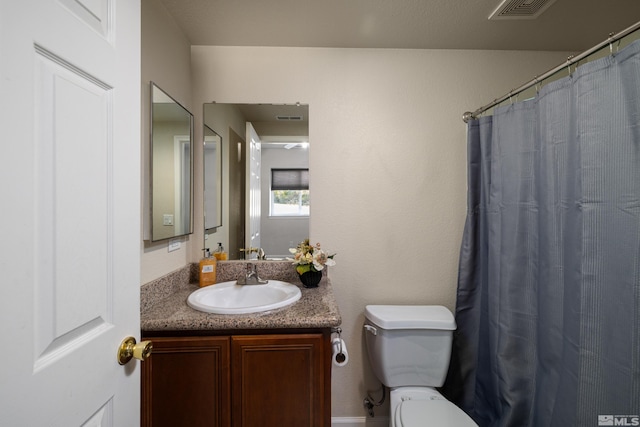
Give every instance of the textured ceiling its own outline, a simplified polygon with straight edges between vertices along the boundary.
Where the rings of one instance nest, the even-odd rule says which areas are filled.
[[[183,30],[193,45],[377,48],[452,49],[543,50],[580,52],[606,39],[609,33],[621,31],[640,20],[640,0],[558,0],[536,19],[522,20],[487,20],[502,0],[149,0],[161,1]]]

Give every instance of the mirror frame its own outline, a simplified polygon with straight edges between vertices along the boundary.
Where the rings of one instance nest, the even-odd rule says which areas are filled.
[[[216,132],[210,127],[205,124],[203,126],[203,206],[204,228],[205,233],[213,231],[217,228],[222,226],[223,200],[222,194],[223,174],[223,164],[222,160],[223,152],[223,139],[221,135]],[[207,147],[207,140],[208,132],[219,139],[211,143],[215,143],[216,149],[215,167],[216,171],[215,176],[213,181],[216,188],[216,214],[216,219],[215,224],[210,224],[207,228],[207,157],[206,153]]]
[[[150,84],[150,141],[149,153],[150,191],[149,205],[150,235],[150,241],[155,242],[175,238],[193,233],[194,213],[194,143],[194,115],[165,91],[152,81]],[[154,192],[158,192],[161,190],[154,187],[154,155],[154,93],[158,92],[169,99],[184,111],[189,119],[189,150],[188,193],[189,199],[187,203],[189,207],[188,220],[188,226],[186,230],[174,233],[170,235],[159,235],[157,230],[154,233]],[[177,191],[175,187],[171,190],[174,192],[174,199]],[[187,174],[182,175],[187,176]]]

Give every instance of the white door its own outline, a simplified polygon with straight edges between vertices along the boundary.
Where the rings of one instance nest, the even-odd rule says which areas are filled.
[[[247,176],[246,193],[246,244],[245,248],[261,248],[260,237],[261,205],[261,140],[250,122],[246,122],[246,138],[248,142],[248,147],[246,163]],[[254,258],[252,256],[247,258]]]
[[[127,334],[139,338],[140,169],[140,0],[0,0],[0,118],[2,137],[0,160],[0,237],[0,327],[2,342],[0,353],[0,425],[9,427],[56,426],[139,426],[140,365],[134,362],[121,367],[116,360],[117,346]]]

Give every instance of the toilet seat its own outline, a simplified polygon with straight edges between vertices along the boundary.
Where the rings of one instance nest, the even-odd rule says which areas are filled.
[[[397,409],[395,415],[395,427],[425,427],[430,426],[449,427],[477,427],[473,420],[463,411],[451,402],[442,398],[443,399],[423,400],[406,400],[401,403]]]

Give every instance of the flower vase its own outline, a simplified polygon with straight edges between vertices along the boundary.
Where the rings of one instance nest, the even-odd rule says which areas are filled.
[[[298,276],[299,277],[305,288],[314,288],[318,287],[318,285],[322,278],[322,271],[308,271]]]

